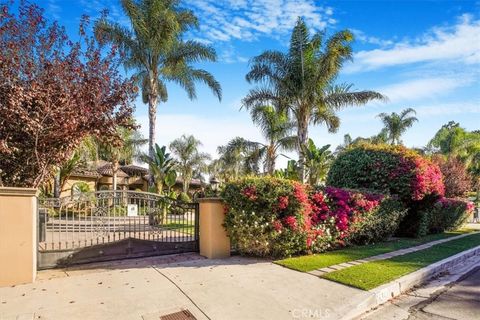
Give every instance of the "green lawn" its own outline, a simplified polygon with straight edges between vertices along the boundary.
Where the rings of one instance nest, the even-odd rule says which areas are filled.
[[[191,235],[193,235],[195,231],[195,225],[191,222],[185,222],[187,221],[180,222],[172,221],[168,221],[164,226],[166,230],[170,230],[182,232]]]
[[[433,246],[430,248],[404,255],[385,260],[370,262],[325,274],[324,278],[365,290],[369,290],[381,285],[389,282],[443,259],[474,247],[480,245],[480,234],[476,233],[462,238]]]
[[[471,230],[464,229],[452,232],[448,232],[440,234],[429,235],[421,238],[403,238],[371,245],[350,247],[333,251],[331,251],[319,254],[296,257],[275,261],[275,263],[294,270],[306,272],[346,262],[386,253],[414,246],[420,245],[424,243],[459,235],[465,233],[473,231]]]

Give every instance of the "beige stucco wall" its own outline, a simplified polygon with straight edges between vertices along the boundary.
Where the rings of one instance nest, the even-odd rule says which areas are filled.
[[[224,211],[224,206],[222,200],[217,198],[205,198],[203,199],[199,199],[199,235],[200,255],[213,259],[229,257],[231,247],[229,238],[223,225],[225,216]]]
[[[37,206],[36,189],[20,188],[6,188],[0,187],[0,287],[33,282],[36,276],[37,260],[36,262],[37,248]]]

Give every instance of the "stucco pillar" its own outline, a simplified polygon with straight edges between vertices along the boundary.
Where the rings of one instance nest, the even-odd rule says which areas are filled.
[[[224,207],[222,199],[216,198],[203,198],[198,200],[199,202],[199,231],[200,255],[204,256],[211,259],[230,257],[230,240],[223,225],[225,216],[224,211]]]
[[[37,202],[37,189],[0,187],[0,287],[7,286],[34,282],[36,276],[37,262]]]

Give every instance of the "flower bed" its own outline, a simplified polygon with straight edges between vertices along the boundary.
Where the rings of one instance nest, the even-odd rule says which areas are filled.
[[[395,231],[405,211],[399,202],[391,198],[379,195],[335,188],[327,188],[323,190],[309,190],[307,186],[293,181],[274,178],[252,178],[243,179],[226,185],[223,194],[226,204],[226,212],[225,226],[230,237],[240,253],[259,256],[289,256],[309,252],[321,252],[333,247],[344,246],[351,243],[368,243],[384,239]]]

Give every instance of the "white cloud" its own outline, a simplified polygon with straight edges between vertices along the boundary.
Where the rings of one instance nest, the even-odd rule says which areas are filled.
[[[366,43],[380,46],[381,47],[386,47],[394,44],[392,40],[387,40],[381,39],[377,37],[370,36],[366,34],[362,31],[357,29],[351,29],[355,36],[355,39],[363,43]]]
[[[448,104],[421,106],[416,109],[418,117],[448,116],[450,115],[480,114],[480,103],[464,102],[456,102],[454,103],[448,103]]]
[[[401,42],[388,49],[378,49],[367,51],[361,51],[355,54],[354,63],[346,67],[345,71],[350,72],[356,72],[364,70],[372,70],[387,67],[423,62],[427,62],[448,61],[452,63],[475,64],[480,64],[480,20],[475,20],[469,15],[463,15],[455,26],[447,27],[436,27],[426,34],[419,38],[414,40]]]
[[[261,35],[274,36],[284,35],[291,31],[295,23],[298,16],[303,16],[309,26],[317,30],[325,28],[329,24],[333,24],[337,22],[332,17],[333,9],[328,7],[326,8],[316,5],[315,1],[311,0],[226,0],[222,1],[214,0],[196,0],[189,2],[190,9],[194,10],[201,20],[201,34],[210,40],[219,41],[229,41],[233,39],[239,39],[245,41],[250,41],[256,39]]]
[[[389,97],[389,102],[394,103],[406,101],[419,101],[422,99],[439,97],[448,93],[457,88],[462,87],[472,82],[467,78],[462,79],[456,78],[450,78],[435,77],[431,78],[426,78],[409,80],[380,88],[376,90]]]

